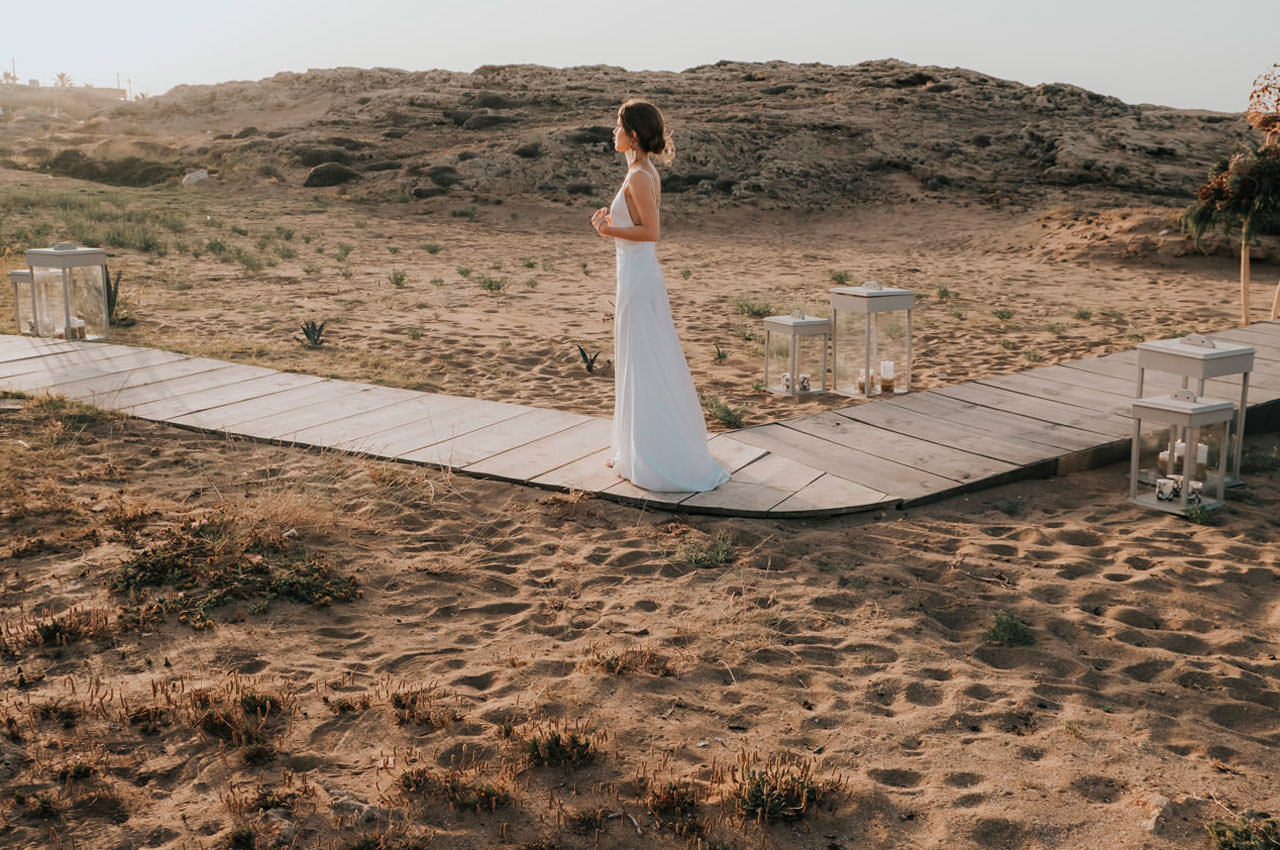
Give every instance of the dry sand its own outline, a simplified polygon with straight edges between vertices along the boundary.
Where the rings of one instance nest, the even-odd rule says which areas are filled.
[[[4,570],[0,839],[9,847],[486,847],[1073,848],[1207,848],[1204,823],[1239,811],[1276,811],[1280,700],[1276,437],[1251,439],[1255,468],[1213,528],[1130,508],[1120,467],[1018,484],[919,509],[818,522],[694,519],[393,464],[235,441],[20,399],[0,415],[0,569]],[[877,157],[917,101],[989,88],[1035,115],[1023,130],[977,148],[1010,157],[1048,122],[1079,125],[1091,108],[1113,147],[1090,167],[1102,185],[1063,189],[1066,152],[963,183],[982,163],[927,146],[933,160],[878,171],[861,201],[822,192],[816,106],[844,71],[766,67],[811,102],[792,106],[809,139],[758,194],[668,193],[660,253],[695,382],[758,423],[845,404],[837,398],[794,403],[761,393],[759,322],[734,309],[739,298],[820,311],[834,271],[916,289],[920,388],[1130,347],[1139,340],[1231,326],[1238,289],[1229,244],[1201,257],[1176,230],[1176,209],[1123,184],[1141,157],[1169,193],[1208,160],[1229,119],[1107,102],[1004,87],[930,69],[934,81],[858,92],[857,102],[884,119],[864,157]],[[377,171],[349,189],[301,189],[297,163],[263,173],[275,149],[224,140],[218,176],[194,190],[116,188],[0,167],[0,250],[131,225],[153,245],[111,250],[133,324],[115,339],[288,369],[606,415],[612,403],[610,370],[584,371],[575,346],[609,353],[613,248],[586,224],[597,198],[537,193],[535,182],[574,167],[569,147],[491,184],[459,150],[486,137],[440,115],[409,128],[448,150],[470,183],[420,199]],[[158,106],[90,119],[21,116],[0,131],[17,165],[39,147],[177,151],[188,166],[212,122],[232,130],[277,114],[290,142],[326,131],[368,135],[354,106],[409,109],[400,72],[332,72],[281,112],[261,107],[299,79],[176,93]],[[803,818],[761,825],[740,814],[734,792],[743,757],[804,759],[827,794]],[[480,107],[480,115],[526,112],[492,130],[505,147],[543,130],[524,124],[536,104],[569,115],[549,139],[607,109],[605,70],[581,93],[523,70],[521,107]],[[589,765],[534,766],[528,749],[551,731],[583,733],[598,749]],[[1030,625],[1035,644],[1002,647],[987,632],[1006,609]],[[119,579],[149,551],[170,582],[153,588]],[[303,319],[327,320],[328,345],[311,352],[292,341]],[[689,781],[692,817],[664,810],[653,793]],[[1001,117],[955,108],[956,145]],[[698,129],[758,108],[725,92]],[[606,151],[587,169],[596,193],[622,174]],[[1146,123],[1163,122],[1176,153],[1138,145]],[[453,76],[449,108],[475,98],[475,80]],[[1257,267],[1255,303],[1268,302],[1276,266]],[[950,189],[935,180],[939,161],[962,159]],[[200,612],[194,606],[219,581],[229,598]],[[335,598],[312,606],[287,599],[315,591]]]

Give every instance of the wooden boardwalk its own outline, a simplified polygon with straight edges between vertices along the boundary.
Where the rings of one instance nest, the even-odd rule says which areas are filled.
[[[444,466],[469,474],[564,490],[586,490],[610,499],[677,511],[750,516],[821,516],[914,505],[1022,478],[1039,477],[1116,462],[1127,457],[1132,425],[1129,409],[1136,383],[1135,350],[861,403],[831,411],[711,436],[709,450],[732,474],[732,481],[708,493],[653,493],[634,488],[606,467],[610,421],[567,412],[321,378],[118,344],[45,340],[0,333],[0,389],[38,394],[46,392],[158,422],[300,446],[330,448],[398,461]],[[1280,409],[1280,322],[1267,322],[1214,334],[1215,338],[1248,343],[1257,349],[1250,389],[1250,430],[1277,427]],[[1238,398],[1238,380],[1209,381],[1207,395]],[[1175,388],[1177,378],[1148,372],[1147,395]]]

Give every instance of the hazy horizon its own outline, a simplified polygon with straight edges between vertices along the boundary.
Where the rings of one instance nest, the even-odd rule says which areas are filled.
[[[292,2],[229,0],[184,9],[154,0],[125,0],[109,7],[75,0],[60,10],[61,27],[50,27],[46,14],[27,6],[6,12],[8,43],[0,43],[0,62],[20,78],[51,85],[59,72],[69,74],[74,85],[124,86],[156,96],[177,85],[263,79],[279,72],[346,66],[470,71],[481,65],[534,64],[561,67],[607,64],[637,71],[677,71],[722,60],[810,62],[844,66],[887,57],[921,65],[961,67],[1031,85],[1047,82],[1072,84],[1130,102],[1225,111],[1243,111],[1252,81],[1280,58],[1272,33],[1280,29],[1280,2],[1245,0],[1231,7],[1233,26],[1227,51],[1206,40],[1205,6],[1185,0],[1114,2],[1082,0],[1069,8],[1049,3],[973,0],[960,8],[943,0],[911,0],[892,8],[860,0],[800,0],[753,10],[724,0],[682,5],[665,0],[648,4],[641,15],[622,5],[587,7],[569,0],[515,3],[508,0],[473,0],[465,5],[447,0],[364,0],[313,0],[301,13]]]

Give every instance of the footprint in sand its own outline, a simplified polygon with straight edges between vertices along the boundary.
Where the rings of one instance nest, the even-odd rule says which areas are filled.
[[[1079,777],[1070,784],[1071,789],[1090,802],[1103,803],[1112,803],[1118,799],[1126,787],[1123,782],[1107,777],[1095,775]]]
[[[1119,672],[1139,682],[1150,682],[1158,675],[1172,666],[1172,662],[1163,660],[1155,659],[1134,664],[1124,668]]]
[[[959,772],[947,774],[943,781],[948,785],[957,788],[969,788],[980,783],[984,778],[981,774],[966,772]]]
[[[901,769],[872,769],[867,772],[871,779],[877,783],[897,788],[912,788],[920,784],[923,778],[921,774],[913,770]]]
[[[905,699],[912,704],[920,706],[935,706],[941,704],[943,698],[941,689],[935,686],[931,686],[918,682],[914,682],[907,686],[904,692]]]

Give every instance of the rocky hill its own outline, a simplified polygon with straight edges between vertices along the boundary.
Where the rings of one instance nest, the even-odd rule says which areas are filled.
[[[276,180],[302,186],[314,166],[333,162],[350,169],[347,191],[356,196],[416,198],[447,196],[463,201],[518,195],[565,201],[606,196],[618,177],[609,137],[616,107],[626,96],[648,96],[665,109],[678,152],[663,188],[715,204],[820,207],[867,201],[935,197],[965,202],[1036,205],[1064,196],[1109,205],[1185,204],[1214,161],[1227,154],[1250,133],[1241,115],[1130,104],[1062,83],[1027,86],[971,71],[883,60],[842,67],[813,64],[723,62],[676,72],[630,72],[614,67],[485,66],[471,73],[339,69],[280,74],[260,81],[177,87],[163,96],[101,110],[85,121],[37,110],[10,109],[0,127],[0,153],[11,166],[52,170],[111,182],[114,162],[137,159],[121,182],[169,179],[183,169],[207,168],[223,180]],[[148,178],[136,178],[138,161],[172,167],[147,170]]]

